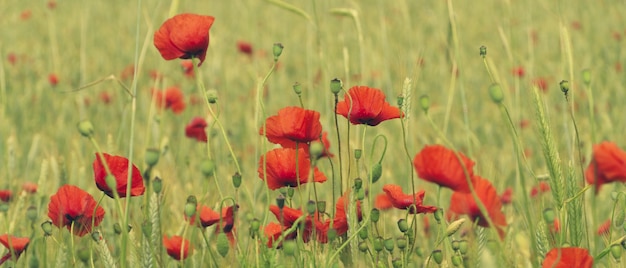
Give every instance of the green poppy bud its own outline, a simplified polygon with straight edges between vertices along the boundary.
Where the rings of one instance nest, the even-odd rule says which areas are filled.
[[[400,250],[404,250],[407,246],[408,245],[407,243],[407,239],[403,237],[400,237],[396,239],[397,246]]]
[[[90,250],[87,248],[80,248],[82,249],[78,249],[76,253],[77,258],[84,264],[87,264],[90,258]]]
[[[94,129],[93,125],[90,121],[86,120],[79,122],[77,126],[78,129],[80,134],[85,137],[92,137],[94,133]]]
[[[390,238],[388,238],[384,240],[384,245],[385,249],[389,252],[392,252],[394,248],[395,244],[395,243],[394,239]]]
[[[399,219],[397,223],[399,230],[403,233],[407,232],[409,228],[408,223],[409,222],[405,219]]]
[[[146,164],[151,167],[155,166],[158,162],[160,156],[160,152],[158,149],[150,148],[146,150],[146,152],[144,158]]]
[[[397,268],[403,267],[402,266],[402,260],[399,258],[394,258],[392,261],[392,267]]]
[[[358,234],[360,239],[364,240],[367,239],[368,235],[368,231],[367,228],[362,228],[359,232]]]
[[[325,149],[323,144],[321,142],[315,141],[313,142],[311,142],[309,147],[309,151],[311,159],[317,159],[321,157],[324,152]]]
[[[451,246],[453,250],[458,251],[460,247],[460,241],[456,240],[454,240],[451,242]]]
[[[467,253],[469,248],[469,244],[467,240],[462,240],[460,241],[459,242],[459,251],[461,254],[465,254]]]
[[[443,260],[443,254],[441,250],[435,250],[431,253],[432,257],[437,264],[441,264]]]
[[[371,182],[374,183],[378,181],[381,178],[382,174],[382,166],[379,161],[379,163],[375,163],[372,167],[371,174]]]
[[[220,232],[217,237],[216,246],[218,253],[223,257],[225,257],[228,253],[230,245],[229,246],[229,241],[227,236],[224,232]]]
[[[282,53],[284,46],[280,43],[275,43],[273,46],[273,51],[274,61],[276,62]]]
[[[34,222],[38,217],[37,207],[33,206],[30,206],[27,208],[26,215],[29,220]]]
[[[502,102],[504,97],[504,94],[500,85],[496,83],[493,83],[489,88],[489,93],[491,98],[493,102],[498,104]]]
[[[378,209],[374,208],[375,209],[372,209],[370,213],[371,213],[370,217],[372,222],[374,223],[378,222],[380,215],[380,211]]]
[[[285,254],[289,256],[291,256],[295,255],[295,252],[297,248],[297,246],[296,242],[292,240],[288,240],[283,243],[283,249]]]
[[[109,189],[117,189],[117,183],[116,179],[113,175],[109,174],[105,177],[105,181]]]
[[[216,164],[214,160],[210,159],[206,159],[202,161],[200,165],[200,169],[202,173],[205,177],[208,177],[213,175],[216,167]]]
[[[612,245],[610,249],[611,253],[611,254],[616,261],[619,261],[621,258],[622,253],[622,249],[621,245],[620,245],[614,244],[616,245]]]
[[[45,236],[49,236],[52,235],[52,230],[53,230],[52,226],[52,222],[49,220],[47,220],[41,224],[41,227],[43,231]]]
[[[335,78],[331,80],[330,85],[331,92],[336,95],[341,91],[342,87],[342,81],[337,78]]]
[[[240,175],[237,171],[232,177],[233,186],[236,188],[239,188],[241,184],[242,180],[241,173]]]
[[[378,252],[382,251],[384,247],[384,243],[382,238],[380,237],[378,237],[374,239],[373,244],[374,250]]]
[[[398,95],[397,98],[397,104],[399,107],[403,107],[402,106],[404,102],[404,96],[402,95]]]

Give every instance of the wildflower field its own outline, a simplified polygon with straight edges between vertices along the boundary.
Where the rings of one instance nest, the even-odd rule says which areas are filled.
[[[563,1],[519,0],[497,1],[269,0],[199,1],[113,0],[103,1],[7,0],[0,2],[0,245],[0,264],[9,267],[623,267],[626,244],[626,165],[625,76],[626,1]]]

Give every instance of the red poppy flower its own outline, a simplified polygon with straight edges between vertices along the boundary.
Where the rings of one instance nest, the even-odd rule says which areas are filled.
[[[259,178],[264,179],[267,177],[267,183],[269,188],[273,190],[288,186],[289,187],[297,187],[299,178],[300,184],[309,183],[308,179],[310,168],[311,168],[308,154],[302,149],[298,149],[297,154],[297,165],[298,169],[296,172],[296,150],[292,148],[278,148],[268,152],[260,158],[258,172]],[[313,173],[313,182],[325,182],[327,179],[325,175],[315,167]],[[266,163],[266,167],[264,167],[264,162]],[[265,168],[266,173],[263,172]]]
[[[117,186],[116,190],[120,197],[126,197],[129,162],[126,158],[119,156],[114,156],[104,153],[103,155],[112,174],[115,178]],[[107,195],[113,198],[113,190],[107,185],[106,180],[107,172],[101,160],[100,161],[94,160],[93,164],[94,176],[97,187]],[[133,164],[132,169],[131,185],[130,196],[141,196],[146,191],[141,173],[137,167]],[[96,158],[100,159],[99,154],[96,154]]]
[[[611,219],[608,219],[604,222],[598,227],[597,234],[601,236],[604,235],[608,235],[610,231],[611,227]]]
[[[200,62],[198,66],[202,64],[205,59],[207,50],[209,43],[209,31],[214,21],[214,17],[194,14],[185,13],[177,15],[165,21],[154,35],[154,45],[159,51],[162,57],[166,60],[170,60],[178,58],[184,59],[199,58]]]
[[[463,165],[461,163],[452,150],[440,145],[434,145],[430,146],[426,145],[415,157],[413,163],[419,177],[427,181],[435,183],[443,187],[447,187],[455,191],[469,193],[470,189],[466,179],[466,175],[463,166],[466,170],[471,181],[473,181],[473,170],[474,162],[461,153],[458,153]]]
[[[305,214],[301,210],[295,209],[288,207],[283,207],[282,210],[276,205],[271,205],[270,210],[275,216],[281,225],[287,228],[289,228],[293,226],[299,218]],[[304,226],[302,233],[302,238],[305,243],[309,241],[314,229],[314,220],[312,220],[310,216],[306,216],[304,220],[299,222]],[[294,237],[298,234],[294,233],[295,234],[289,234],[290,238]],[[322,224],[315,219],[315,225]]]
[[[585,172],[586,181],[590,184],[596,183],[596,195],[603,184],[617,181],[626,182],[626,152],[625,152],[618,148],[616,144],[612,142],[603,142],[593,146],[593,157],[588,167]]]
[[[13,195],[11,190],[0,190],[0,200],[4,202],[8,202],[12,200]]]
[[[5,235],[0,235],[0,243],[6,247],[7,249],[11,249],[14,254],[16,260],[21,254],[27,247],[30,241],[29,238],[25,238],[10,236],[7,234],[3,234]],[[0,265],[5,264],[3,263],[12,258],[11,254],[11,250],[0,259]]]
[[[536,197],[539,193],[543,193],[548,192],[551,190],[550,186],[547,182],[543,181],[540,181],[538,185],[533,187],[531,190],[530,195],[532,197]]]
[[[336,232],[336,236],[341,236],[347,233],[349,227],[347,217],[346,211],[347,207],[346,200],[350,195],[350,190],[337,199],[336,205],[335,216],[332,220],[332,227]],[[328,243],[328,231],[331,227],[331,220],[329,219],[322,224],[316,221],[316,226],[317,238],[320,243]],[[356,206],[357,219],[360,221],[362,220],[362,216],[361,205],[360,201],[357,201]]]
[[[320,116],[319,112],[311,110],[307,110],[299,107],[285,107],[278,111],[277,115],[271,116],[265,121],[266,131],[261,126],[259,133],[261,136],[265,133],[269,141],[276,144],[279,144],[286,148],[295,148],[297,143],[301,144],[311,142],[319,139],[322,132],[322,127],[319,120]]]
[[[59,228],[65,226],[68,230],[72,230],[73,223],[73,233],[81,237],[86,234],[91,232],[93,227],[98,227],[104,217],[105,212],[103,208],[97,205],[97,203],[91,195],[78,187],[71,185],[63,185],[58,189],[57,193],[51,196],[48,208],[48,216],[51,220],[53,224]]]
[[[30,182],[25,182],[22,186],[23,191],[30,194],[34,194],[37,192],[38,186],[36,183]]]
[[[52,10],[55,9],[57,4],[56,1],[52,0],[49,0],[47,4],[48,8]]]
[[[183,60],[185,61],[181,61],[181,67],[186,78],[194,78],[195,76],[193,65],[193,61],[189,60]]]
[[[135,72],[135,65],[133,64],[129,64],[121,71],[120,75],[120,79],[123,80],[133,79]]]
[[[8,61],[11,65],[15,65],[17,62],[18,58],[16,54],[14,53],[10,53],[7,55],[7,59]]]
[[[31,17],[32,13],[31,10],[25,10],[20,14],[20,18],[23,20],[27,20]]]
[[[207,206],[201,206],[199,205],[197,209],[199,213],[200,226],[205,228],[213,225],[220,222],[220,216],[222,221],[222,230],[227,233],[233,229],[234,223],[234,212],[236,208],[235,206],[223,207],[221,215],[217,212]],[[194,224],[195,218],[188,219],[185,215],[185,220],[189,220],[190,224]]]
[[[249,56],[252,56],[253,52],[253,48],[251,44],[247,42],[243,41],[238,41],[237,44],[238,51]]]
[[[543,262],[542,268],[570,268],[574,267],[579,268],[591,268],[593,265],[593,257],[589,253],[587,249],[582,248],[570,247],[565,248],[554,248],[547,253]]]
[[[390,199],[387,194],[383,192],[383,193],[378,194],[376,197],[374,207],[380,210],[387,210],[393,208],[393,204],[392,204]]]
[[[163,243],[169,256],[177,260],[182,260],[187,258],[191,251],[189,240],[183,238],[179,236],[175,236],[169,237],[165,235],[163,238]]]
[[[101,92],[99,95],[100,102],[101,101],[105,104],[110,104],[112,102],[112,98],[111,94],[105,91]]]
[[[546,78],[540,77],[533,80],[532,83],[534,85],[538,88],[543,92],[547,92],[548,86],[548,82]]]
[[[58,84],[59,80],[57,75],[52,73],[53,74],[49,74],[48,79],[49,82],[51,86],[56,86]]]
[[[513,75],[521,78],[522,77],[525,75],[525,71],[524,67],[520,66],[519,66],[512,68],[512,73]]]
[[[487,180],[476,176],[474,185],[474,189],[478,197],[486,209],[488,214],[499,233],[502,239],[504,235],[504,231],[503,229],[507,224],[505,216],[501,211],[502,205],[495,189],[491,183]],[[485,227],[490,227],[485,217],[481,212],[471,193],[454,192],[451,197],[450,206],[450,210],[453,218],[457,217],[458,215],[465,214],[469,216],[472,221],[478,220],[478,225]]]
[[[376,206],[381,205],[380,209],[385,209],[389,203],[396,208],[405,210],[410,209],[410,213],[414,214],[429,213],[434,213],[437,209],[437,207],[431,206],[423,206],[422,204],[425,193],[425,191],[421,190],[411,195],[409,194],[404,194],[402,189],[399,185],[388,184],[383,186],[383,190],[385,193],[387,198],[379,197],[377,199]]]
[[[195,139],[202,142],[207,142],[207,135],[205,129],[208,125],[204,118],[200,117],[194,117],[188,125],[186,126],[185,131],[186,136],[190,138]]]
[[[153,98],[155,104],[163,109],[170,109],[176,114],[182,113],[186,106],[184,100],[184,96],[182,91],[177,87],[170,87],[163,91],[159,90],[152,90]]]
[[[268,248],[272,248],[274,244],[274,242],[278,241],[283,232],[289,228],[283,226],[280,224],[273,222],[269,223],[264,228],[264,233],[265,235],[268,239],[267,246]],[[294,238],[296,233],[294,233],[285,237],[283,240],[292,239]],[[277,248],[280,248],[282,245],[282,240],[278,246],[277,244]]]
[[[381,90],[374,88],[370,88],[366,86],[354,86],[348,90],[349,97],[345,96],[343,101],[339,102],[336,107],[337,113],[349,119],[352,124],[364,124],[372,126],[376,126],[383,121],[403,117],[403,114],[398,107],[391,106],[385,99],[385,95]]]
[[[512,203],[512,196],[513,192],[512,188],[508,187],[510,188],[505,189],[505,190],[500,196],[500,200],[502,204],[508,204]]]

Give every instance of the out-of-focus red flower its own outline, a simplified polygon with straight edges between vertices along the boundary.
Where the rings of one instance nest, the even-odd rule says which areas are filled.
[[[626,182],[626,152],[625,152],[618,148],[616,144],[612,142],[603,142],[593,146],[593,155],[590,163],[585,172],[586,181],[590,184],[596,184],[596,195],[603,184],[619,181],[620,182]]]
[[[207,135],[205,130],[208,125],[204,118],[200,117],[194,117],[188,125],[186,126],[185,131],[185,135],[190,138],[195,139],[202,142],[207,142]]]
[[[524,77],[525,73],[525,71],[524,67],[520,66],[519,66],[512,68],[512,74],[517,77]]]
[[[464,166],[471,181],[473,182],[474,178],[473,170],[474,162],[461,153],[458,153],[463,165],[461,163],[452,150],[440,145],[426,145],[415,157],[413,163],[419,177],[427,181],[432,182],[444,187],[447,187],[455,191],[467,193],[470,192],[463,166]]]
[[[192,250],[190,246],[190,241],[179,236],[173,236],[169,237],[165,235],[163,238],[163,243],[169,256],[176,260],[183,260],[187,258]]]
[[[181,62],[181,68],[185,77],[190,78],[194,78],[195,76],[195,74],[193,66],[193,61],[191,60],[184,60],[182,61]]]
[[[529,127],[527,126],[530,126],[530,120],[526,119],[522,119],[519,124],[519,125],[521,129],[525,129]]]
[[[112,176],[114,176],[117,185],[115,189],[120,197],[127,197],[127,185],[128,181],[129,161],[127,158],[119,156],[113,156],[103,152],[103,156],[110,170]],[[113,190],[107,185],[106,181],[107,171],[99,155],[96,152],[96,160],[94,160],[93,165],[94,177],[97,187],[107,195],[112,198],[114,197]],[[146,191],[141,173],[137,167],[132,163],[132,170],[130,196],[141,196]]]
[[[555,219],[552,225],[551,227],[550,225],[550,231],[554,233],[556,233],[560,232],[560,221],[557,219]]]
[[[154,80],[158,80],[162,78],[163,78],[163,73],[162,75],[159,71],[155,70],[151,70],[149,73],[150,77]]]
[[[222,227],[216,230],[218,233],[220,230],[226,233],[232,232],[234,225],[234,212],[238,206],[234,206],[224,207],[221,214],[215,211],[209,207],[202,205],[198,205],[197,210],[199,213],[198,217],[199,221],[198,225],[204,228],[209,227],[213,225],[222,221]],[[185,219],[189,221],[189,223],[193,225],[195,222],[195,218],[188,219],[185,214]]]
[[[104,209],[100,207],[91,195],[78,187],[71,185],[62,185],[55,194],[50,197],[50,202],[48,206],[48,216],[51,220],[53,224],[59,228],[64,227],[71,231],[73,226],[73,234],[81,237],[91,232],[93,227],[97,227],[103,220],[105,213]]]
[[[389,202],[394,207],[398,209],[409,210],[409,213],[413,214],[430,213],[434,213],[438,208],[434,206],[423,206],[423,199],[425,194],[425,190],[421,190],[413,194],[404,194],[402,188],[398,185],[388,184],[382,187],[385,193]],[[386,208],[387,204],[387,200],[381,197],[377,197],[375,208],[376,207],[380,209]],[[380,208],[378,206],[380,201]]]
[[[622,64],[620,62],[616,62],[614,66],[616,72],[622,72],[623,68],[622,69]]]
[[[0,190],[0,200],[4,202],[8,202],[12,200],[13,194],[11,190],[5,189],[7,190]]]
[[[17,58],[18,58],[16,54],[14,53],[10,53],[7,55],[7,59],[8,61],[11,65],[15,65],[17,62]]]
[[[502,204],[508,204],[512,203],[512,198],[513,192],[512,188],[508,187],[510,188],[506,188],[504,192],[500,195],[500,200]]]
[[[57,5],[56,1],[54,0],[49,0],[47,3],[47,7],[51,10],[55,9]]]
[[[384,193],[381,193],[376,196],[375,203],[374,207],[380,210],[387,210],[393,208],[393,205],[387,194],[383,192]]]
[[[293,106],[291,107],[286,107],[279,110],[277,115],[271,116],[267,118],[265,124],[266,128],[261,127],[259,131],[260,135],[266,134],[267,139],[272,143],[279,144],[286,148],[295,148],[297,143],[300,145],[308,143],[319,139],[322,132],[322,127],[319,120],[320,116],[319,112],[298,107]]]
[[[582,28],[582,23],[581,25],[580,21],[572,21],[571,23],[571,27],[575,30],[581,30]]]
[[[551,190],[550,186],[547,182],[543,181],[540,181],[537,186],[532,187],[530,194],[531,197],[536,197],[538,194],[548,192]]]
[[[543,92],[547,92],[548,88],[548,82],[546,78],[542,77],[538,77],[533,80],[532,83],[534,85]]]
[[[612,34],[613,39],[619,42],[620,40],[621,42],[621,37],[622,37],[620,32],[614,31]]]
[[[101,101],[105,104],[110,104],[112,102],[112,98],[111,94],[106,91],[104,91],[100,93],[99,96],[100,101]]]
[[[398,107],[391,106],[385,99],[384,93],[378,89],[365,86],[355,86],[350,88],[346,96],[344,96],[344,100],[338,103],[336,109],[337,113],[349,119],[352,124],[363,124],[373,126],[377,125],[384,121],[401,117],[403,114]]]
[[[266,153],[259,161],[258,175],[263,181],[267,176],[267,181],[268,187],[273,190],[283,187],[298,187],[298,178],[300,184],[308,183],[308,175],[311,167],[308,153],[307,153],[302,149],[298,149],[296,159],[296,150],[292,148],[277,148]],[[325,182],[327,179],[325,175],[315,167],[313,173],[313,182]],[[296,160],[298,169],[296,172]],[[263,166],[265,161],[266,167]]]
[[[135,68],[134,64],[129,64],[121,71],[120,75],[120,79],[123,80],[128,80],[133,78],[135,70]]]
[[[237,43],[237,47],[239,52],[249,56],[252,56],[253,54],[253,48],[251,43],[243,41],[238,41]]]
[[[199,66],[204,62],[209,42],[209,31],[214,21],[214,17],[194,14],[184,13],[175,16],[165,21],[157,31],[154,36],[154,45],[159,51],[162,57],[166,60],[172,60],[178,58],[184,59],[197,58],[200,60]]]
[[[21,12],[20,17],[22,20],[26,20],[31,19],[29,18],[33,15],[32,14],[31,10],[25,10]]]
[[[543,262],[542,268],[590,268],[593,266],[593,257],[590,255],[588,250],[583,248],[569,247],[564,248],[554,248],[547,253]]]
[[[604,222],[598,227],[597,234],[601,236],[604,235],[608,235],[610,231],[611,227],[611,219],[608,219]]]
[[[51,86],[56,86],[58,84],[59,80],[57,75],[53,73],[51,73],[50,75],[49,73],[48,80]]]
[[[0,265],[5,264],[3,263],[12,258],[12,252],[13,252],[16,260],[19,258],[23,251],[25,251],[31,239],[24,237],[25,238],[11,236],[7,234],[3,234],[5,235],[0,235],[0,242],[5,248],[9,249],[9,252],[3,256],[0,260]]]
[[[474,187],[476,194],[485,207],[490,218],[502,239],[504,236],[504,229],[507,225],[505,215],[501,212],[502,205],[495,189],[489,180],[476,176]],[[478,220],[478,225],[485,227],[489,227],[486,217],[481,212],[471,193],[454,192],[451,197],[450,206],[450,210],[453,219],[459,215],[464,214],[469,216],[472,222]]]
[[[162,91],[153,89],[152,92],[154,101],[157,106],[163,109],[171,109],[175,114],[179,114],[183,112],[186,106],[183,93],[178,87],[170,87]]]
[[[23,191],[30,194],[34,194],[37,192],[38,186],[36,183],[30,182],[25,182],[22,186]]]

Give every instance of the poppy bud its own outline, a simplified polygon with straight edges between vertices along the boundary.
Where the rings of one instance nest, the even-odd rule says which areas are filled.
[[[383,239],[380,237],[378,237],[374,239],[373,244],[374,250],[378,252],[382,251],[384,247]]]
[[[287,195],[289,198],[293,198],[295,192],[294,188],[289,187],[288,189],[287,187]]]
[[[155,177],[155,178],[152,183],[152,185],[154,193],[159,194],[161,192],[162,188],[162,179],[161,181],[160,177]]]
[[[91,233],[91,235],[92,239],[96,242],[98,242],[102,240],[102,237],[100,233],[101,232],[95,231]]]
[[[29,267],[35,268],[40,267],[41,267],[39,260],[35,254],[32,254],[29,259]]]
[[[462,218],[453,222],[449,225],[448,226],[446,230],[446,235],[449,236],[450,236],[457,232],[466,220],[467,219]]]
[[[404,102],[404,96],[402,95],[398,95],[397,98],[397,104],[399,107],[403,107],[402,106]]]
[[[105,181],[106,183],[110,190],[111,189],[117,189],[117,183],[116,179],[113,175],[109,174],[107,176],[106,174]]]
[[[41,227],[43,231],[45,236],[50,236],[52,233],[52,221],[48,220],[47,220],[41,224]]]
[[[277,61],[278,61],[279,56],[281,55],[284,48],[284,46],[280,43],[275,43],[273,46],[273,54],[275,63]]]
[[[486,46],[482,45],[484,46],[481,46],[479,50],[480,50],[480,57],[481,55],[484,59],[485,58],[487,54],[487,50]]]
[[[325,213],[326,206],[326,202],[324,201],[318,201],[317,204],[317,210],[318,212],[323,214],[324,213]]]
[[[120,235],[122,231],[121,227],[119,223],[115,223],[113,226],[114,232],[116,235]]]
[[[37,219],[38,215],[37,208],[34,206],[29,206],[27,209],[26,213],[27,217],[30,221],[35,221]]]
[[[469,245],[467,240],[463,240],[459,241],[459,249],[458,249],[461,254],[465,254],[469,251],[468,250]]]
[[[365,240],[368,236],[368,232],[367,228],[363,228],[359,231],[358,235],[359,234],[360,239]]]
[[[395,246],[394,239],[390,238],[388,238],[384,240],[384,245],[385,249],[389,252],[392,252]]]
[[[458,240],[454,240],[451,242],[451,246],[454,251],[458,251],[460,247],[460,242]]]
[[[375,183],[376,182],[381,178],[382,174],[382,166],[379,161],[379,163],[375,163],[372,167],[371,174],[371,183]]]
[[[433,213],[434,217],[438,224],[439,222],[440,224],[442,217],[443,219],[443,209],[439,208]]]
[[[456,267],[458,267],[462,265],[463,261],[461,257],[457,255],[453,255],[455,256],[452,256],[452,264]]]
[[[380,215],[380,211],[378,209],[374,208],[375,209],[372,209],[370,213],[371,213],[370,217],[372,222],[374,223],[378,222]]]
[[[94,132],[94,128],[92,123],[90,121],[86,120],[79,122],[77,126],[79,131],[81,135],[88,138],[93,136]]]
[[[146,164],[151,167],[156,165],[158,162],[160,156],[160,152],[158,149],[150,148],[148,149],[147,149],[144,157],[145,161]]]
[[[622,251],[622,247],[620,245],[614,244],[616,245],[612,245],[610,249],[612,255],[616,261],[620,261],[618,260],[621,259]]]
[[[291,240],[288,240],[283,243],[283,250],[285,254],[289,256],[293,256],[294,255],[297,248],[297,245],[295,241]]]
[[[354,187],[356,190],[360,190],[362,187],[362,179],[360,178],[356,178],[354,181]]]
[[[341,91],[342,87],[342,81],[337,78],[335,78],[331,80],[330,85],[331,92],[336,95]]]
[[[233,186],[236,188],[239,188],[241,184],[242,180],[241,173],[240,175],[237,171],[232,177]]]
[[[424,252],[422,247],[416,246],[415,249],[415,253],[419,258],[420,256],[420,258],[424,256]]]
[[[428,95],[422,95],[421,97],[420,95],[419,102],[422,109],[425,113],[429,113],[428,112],[430,105],[430,100]]]
[[[556,216],[555,215],[554,210],[550,208],[548,208],[543,211],[543,217],[545,221],[549,224],[553,224],[554,221]]]
[[[491,98],[493,102],[497,104],[501,103],[504,97],[503,92],[499,84],[495,83],[489,87],[489,93]]]
[[[297,82],[293,84],[293,90],[297,95],[301,95],[302,91],[301,86],[301,84]]]
[[[407,239],[403,237],[398,237],[396,240],[397,246],[400,250],[404,250],[406,248],[407,244]]]
[[[392,261],[392,267],[397,268],[402,267],[402,261],[401,259],[396,257]]]
[[[361,241],[358,245],[359,250],[364,253],[368,251],[368,246],[366,241]]]
[[[569,82],[566,80],[562,80],[559,84],[560,87],[562,92],[567,96],[568,92],[570,88]]]
[[[356,195],[356,199],[359,200],[363,200],[365,197],[365,192],[363,188],[362,188],[358,190],[357,189]]]
[[[332,228],[328,230],[327,233],[328,242],[332,242],[337,237],[337,233],[336,229]]]
[[[313,214],[315,213],[316,209],[316,205],[315,201],[311,200],[310,199],[307,203],[307,212],[312,215]]]
[[[215,90],[207,90],[207,99],[209,103],[214,104],[216,103],[218,98],[217,95],[217,91]]]
[[[355,149],[354,152],[354,156],[356,160],[359,160],[361,158],[362,154],[362,150],[360,149]]]
[[[443,260],[443,252],[442,254],[441,250],[434,250],[431,254],[432,258],[434,259],[437,264],[441,264]]]
[[[224,232],[220,232],[217,237],[216,247],[219,254],[223,257],[224,257],[228,254],[229,248],[229,241],[227,236]]]
[[[279,209],[283,209],[283,208],[285,204],[285,197],[281,194],[276,198],[276,202]]]
[[[315,141],[313,142],[311,142],[309,147],[309,151],[311,159],[318,159],[323,154],[325,149],[323,144],[321,142]]]
[[[588,87],[590,85],[591,81],[591,71],[588,69],[586,69],[582,71],[583,81]]]
[[[206,160],[202,161],[200,168],[202,173],[205,177],[208,177],[213,175],[216,167],[215,161],[211,159],[204,159]]]
[[[408,228],[408,223],[406,219],[399,219],[397,223],[399,230],[403,233],[407,232]]]
[[[195,196],[193,195],[189,195],[191,196],[188,196],[184,209],[184,211],[185,215],[189,218],[195,217],[197,206],[197,200]]]

